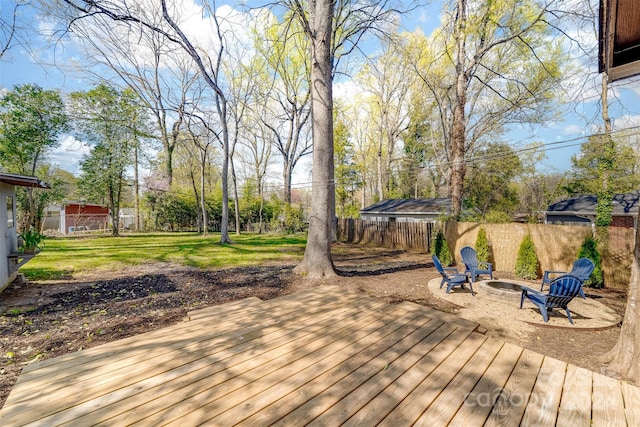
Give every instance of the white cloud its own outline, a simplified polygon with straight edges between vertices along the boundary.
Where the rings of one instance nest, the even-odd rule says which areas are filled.
[[[625,115],[615,119],[613,125],[614,130],[618,130],[631,128],[640,127],[640,115]]]
[[[51,163],[75,175],[79,175],[79,164],[85,154],[90,153],[90,147],[86,144],[69,135],[62,139],[60,147],[59,147],[48,156]]]
[[[575,124],[570,124],[572,125],[565,126],[562,130],[562,135],[580,135],[584,133],[584,128]]]

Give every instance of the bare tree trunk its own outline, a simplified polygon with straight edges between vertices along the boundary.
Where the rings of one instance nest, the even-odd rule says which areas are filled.
[[[203,224],[202,229],[202,235],[205,236],[208,234],[208,218],[206,206],[205,193],[206,167],[207,151],[206,148],[202,154],[200,169],[200,201],[202,209],[202,220]]]
[[[380,136],[378,147],[377,159],[377,191],[379,200],[384,200],[384,190],[382,158],[382,136]]]
[[[458,217],[461,211],[464,183],[465,171],[464,149],[465,145],[465,113],[467,85],[468,81],[464,65],[465,57],[465,36],[464,32],[466,24],[466,0],[458,0],[456,31],[455,36],[457,45],[456,68],[456,94],[453,115],[452,130],[451,177],[450,181],[451,213],[453,217]]]
[[[291,188],[292,168],[290,163],[287,158],[284,158],[283,163],[283,175],[284,187],[283,200],[285,204],[291,204]]]
[[[238,195],[237,180],[235,170],[235,166],[232,158],[230,164],[233,186],[234,197],[235,219],[236,235],[241,235],[240,224],[240,212]]]
[[[310,278],[321,278],[336,275],[331,256],[331,248],[335,206],[333,123],[332,73],[331,43],[334,1],[330,0],[318,0],[310,4],[309,21],[306,30],[311,42],[312,67],[311,72],[312,102],[312,119],[314,150],[313,156],[311,213],[309,219],[309,229],[304,258],[294,271],[299,274],[304,274]]]
[[[194,193],[195,201],[198,206],[197,223],[197,232],[200,233],[202,232],[202,213],[203,209],[202,200],[199,195],[198,190],[193,172],[192,170],[190,173],[191,183]]]
[[[138,155],[139,157],[138,149],[138,145],[137,140],[134,146],[134,193],[134,216],[135,214],[134,223],[134,227],[135,231],[140,231],[140,223],[139,210],[140,204],[139,181],[139,162]]]

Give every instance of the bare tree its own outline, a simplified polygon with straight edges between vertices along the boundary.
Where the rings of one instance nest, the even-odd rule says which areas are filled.
[[[291,182],[294,169],[300,160],[312,152],[312,141],[309,131],[309,120],[311,112],[310,61],[308,56],[309,44],[301,29],[295,14],[290,13],[285,16],[282,23],[276,22],[265,30],[255,41],[265,64],[261,87],[262,95],[266,101],[261,121],[272,133],[274,146],[282,157],[282,173],[284,184],[283,198],[285,203],[291,203]]]
[[[355,3],[345,0],[318,0],[307,3],[297,0],[282,0],[283,4],[295,14],[310,43],[311,69],[312,130],[313,140],[312,199],[307,243],[303,260],[295,269],[296,273],[304,274],[311,278],[319,278],[336,274],[331,256],[331,245],[334,235],[335,203],[334,163],[333,156],[333,78],[337,65],[341,58],[355,50],[358,43],[367,32],[379,30],[384,33],[381,22],[395,14],[389,2],[372,2],[366,1]]]
[[[465,156],[474,149],[477,141],[501,133],[505,124],[514,122],[523,123],[539,122],[553,112],[549,105],[551,90],[560,83],[560,65],[563,58],[558,46],[550,42],[548,16],[556,0],[503,0],[485,3],[470,2],[466,0],[454,0],[445,14],[444,26],[429,43],[428,53],[413,57],[420,60],[416,68],[426,87],[436,101],[450,166],[450,196],[452,200],[452,215],[458,216],[461,208],[466,168]],[[429,58],[428,64],[423,58]]]
[[[228,184],[230,146],[229,137],[228,93],[225,87],[222,65],[227,44],[228,31],[222,28],[221,19],[217,13],[215,1],[205,2],[202,6],[202,14],[207,16],[211,25],[211,33],[215,41],[212,47],[205,49],[198,46],[185,32],[179,4],[170,4],[165,0],[160,0],[159,4],[148,5],[143,8],[130,7],[126,1],[63,0],[60,6],[66,6],[57,10],[62,13],[61,17],[68,22],[68,28],[72,30],[78,21],[100,17],[128,26],[131,31],[149,31],[159,34],[183,50],[192,60],[201,77],[213,92],[213,99],[220,128],[220,140],[223,147],[222,170],[222,204],[221,243],[230,243],[228,228],[229,215]]]
[[[245,149],[241,155],[243,161],[249,170],[247,174],[249,179],[255,180],[257,193],[260,203],[258,233],[263,232],[263,212],[265,197],[265,182],[268,175],[268,167],[273,162],[272,155],[272,148],[275,144],[271,139],[274,137],[272,131],[265,126],[258,118],[262,113],[259,110],[254,112],[250,112],[250,120],[255,124],[251,128],[247,128],[244,136],[241,141],[241,144]]]
[[[307,244],[303,260],[295,269],[297,273],[306,275],[310,278],[318,278],[335,275],[331,252],[331,244],[333,240],[333,225],[335,205],[333,143],[333,95],[332,90],[333,70],[332,38],[333,34],[334,0],[319,0],[312,2],[306,8],[300,1],[294,0],[287,3],[291,10],[296,14],[310,42],[311,66],[310,74],[312,105],[312,122],[314,149],[312,177],[312,200]]]
[[[387,198],[392,188],[393,163],[400,158],[396,154],[400,136],[408,124],[408,107],[410,80],[407,76],[409,71],[403,58],[402,53],[395,49],[396,43],[388,44],[383,54],[363,67],[363,72],[359,74],[358,78],[368,95],[368,111],[370,123],[371,140],[376,141],[377,191],[379,200]]]
[[[177,142],[175,137],[176,131],[181,127],[183,118],[180,114],[186,100],[186,94],[199,76],[197,72],[193,73],[193,62],[160,33],[148,31],[144,32],[135,32],[127,27],[109,25],[112,19],[100,15],[91,21],[85,20],[75,21],[74,33],[85,48],[89,64],[83,71],[92,73],[95,78],[101,81],[115,81],[113,74],[105,73],[104,66],[111,70],[119,80],[136,92],[153,115],[158,133],[156,138],[161,141],[164,150],[165,172],[169,185],[173,178],[172,156]],[[171,115],[174,119],[173,125],[169,125]]]
[[[21,29],[19,21],[19,9],[24,6],[28,6],[29,2],[15,1],[10,12],[0,15],[0,60],[11,47],[15,45],[24,43],[24,41],[19,33]],[[3,8],[9,5],[6,3]]]

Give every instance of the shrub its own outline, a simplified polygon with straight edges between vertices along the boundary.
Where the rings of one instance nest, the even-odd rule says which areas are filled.
[[[45,236],[32,227],[27,228],[29,229],[23,231],[19,235],[23,242],[23,246],[20,248],[22,252],[27,253],[34,253],[36,250],[41,249],[40,245],[45,238]]]
[[[489,248],[488,241],[485,229],[481,227],[478,232],[475,244],[475,248],[477,255],[478,261],[483,262],[489,262]]]
[[[530,280],[537,279],[538,275],[538,260],[533,240],[529,234],[524,237],[519,249],[515,266],[515,275],[521,278]]]
[[[452,254],[447,243],[444,235],[442,231],[439,229],[436,233],[434,240],[434,249],[433,253],[436,255],[443,265],[448,266],[453,265],[454,261]]]
[[[594,288],[604,288],[604,280],[601,255],[597,249],[597,243],[595,239],[588,235],[583,242],[578,254],[578,258],[587,258],[594,262],[595,267],[589,279],[584,282],[584,286]]]

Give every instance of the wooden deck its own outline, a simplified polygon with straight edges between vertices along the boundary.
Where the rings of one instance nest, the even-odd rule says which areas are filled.
[[[325,287],[264,302],[254,298],[192,312],[188,322],[26,366],[0,413],[0,426],[39,425],[180,425],[283,425],[366,426],[443,425],[474,426],[483,425],[640,426],[640,389],[635,387],[474,332],[477,324],[411,303],[392,305],[370,298],[347,293],[335,287]]]

